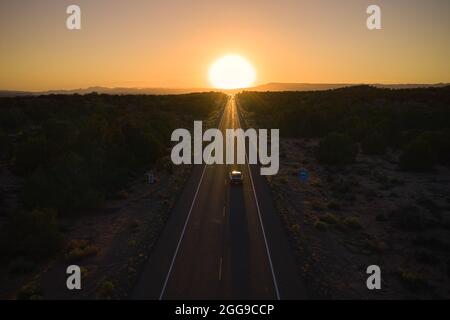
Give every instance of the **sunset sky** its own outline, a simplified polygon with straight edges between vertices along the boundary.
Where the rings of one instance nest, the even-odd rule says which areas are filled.
[[[131,1],[97,0],[1,0],[0,5],[0,89],[25,90],[67,89],[93,86],[122,87],[209,87],[208,70],[217,59],[228,54],[239,54],[250,62],[256,70],[256,84],[271,82],[347,83],[427,83],[450,82],[450,0],[375,0],[371,1],[359,0],[225,1],[172,1],[135,0]],[[366,27],[366,9],[369,4],[379,4],[382,9],[382,31],[369,31]],[[66,6],[77,3],[82,9],[82,31],[69,31],[66,27]]]

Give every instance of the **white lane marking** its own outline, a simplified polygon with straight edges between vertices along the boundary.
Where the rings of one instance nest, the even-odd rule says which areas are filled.
[[[185,231],[188,224],[191,213],[194,206],[203,178],[205,173],[206,165],[204,165],[202,173],[195,193],[194,198],[191,205],[184,225],[173,257],[167,274],[160,294],[159,299],[160,300],[164,299],[163,298],[164,293],[166,289],[167,285],[169,279],[176,259],[182,241],[184,237]],[[221,126],[224,118],[225,109],[222,114],[221,119],[219,123],[219,130]]]
[[[268,245],[264,227],[262,219],[259,205],[252,177],[252,174],[248,159],[248,157],[246,151],[246,147],[245,149],[245,155],[251,183],[254,197],[256,204],[257,209],[260,223],[267,253],[270,267],[272,275],[274,287],[275,289],[277,300],[280,300],[280,296],[276,278],[270,253],[270,250]],[[237,120],[240,128],[241,128],[240,119],[239,120],[239,115],[237,115],[237,106],[235,102],[234,105],[236,110]],[[244,138],[244,142],[245,144],[245,140]]]

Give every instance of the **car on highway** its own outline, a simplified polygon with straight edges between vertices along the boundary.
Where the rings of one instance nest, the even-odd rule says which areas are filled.
[[[230,172],[230,184],[242,184],[243,182],[243,177],[242,172],[235,170],[234,170]]]

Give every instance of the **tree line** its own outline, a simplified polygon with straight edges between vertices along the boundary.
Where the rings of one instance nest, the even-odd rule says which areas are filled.
[[[82,209],[95,208],[147,169],[159,164],[160,159],[169,154],[170,136],[173,130],[180,127],[191,127],[194,120],[203,120],[211,113],[224,105],[226,98],[225,94],[211,92],[180,95],[149,96],[145,95],[108,95],[95,93],[84,95],[53,95],[0,98],[0,159],[16,175],[24,180],[20,194],[21,210],[5,213],[8,217],[2,233],[4,246],[0,249],[4,257],[10,255],[41,256],[55,251],[55,243],[60,243],[61,237],[57,230],[56,217],[62,215],[75,215]]]
[[[417,171],[430,170],[436,164],[450,164],[450,86],[439,88],[424,88],[395,90],[378,88],[367,86],[356,86],[334,90],[307,92],[242,92],[238,97],[242,107],[253,115],[261,127],[280,128],[280,135],[288,137],[320,138],[321,140],[317,153],[318,160],[327,164],[345,164],[353,162],[358,152],[374,155],[383,155],[389,148],[401,151],[400,167],[405,170]]]

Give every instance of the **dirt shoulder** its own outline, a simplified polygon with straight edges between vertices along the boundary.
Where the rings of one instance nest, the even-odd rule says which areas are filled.
[[[397,170],[397,155],[391,153],[383,157],[359,156],[355,164],[342,168],[328,168],[317,164],[314,155],[318,140],[282,139],[281,144],[280,174],[268,180],[294,249],[297,253],[299,265],[313,297],[342,299],[441,298],[449,298],[450,249],[450,170],[439,166],[434,173],[412,174]],[[369,291],[366,286],[366,268],[372,264],[380,266],[382,274],[382,290]],[[310,177],[308,183],[302,183],[297,174],[302,167],[309,171]]]
[[[111,201],[102,208],[102,212],[98,212],[90,217],[73,222],[65,221],[68,231],[67,236],[68,240],[64,255],[55,261],[41,274],[42,286],[45,299],[74,298],[125,298],[133,284],[141,263],[147,258],[150,251],[165,223],[178,193],[178,189],[182,186],[190,171],[188,167],[177,167],[172,174],[164,172],[159,175],[157,183],[150,185],[142,181],[136,182],[127,191],[128,195],[127,199]],[[65,283],[66,275],[65,270],[69,264],[77,264],[82,268],[83,278],[83,291],[73,293],[67,290]],[[77,246],[82,247],[78,255]]]

